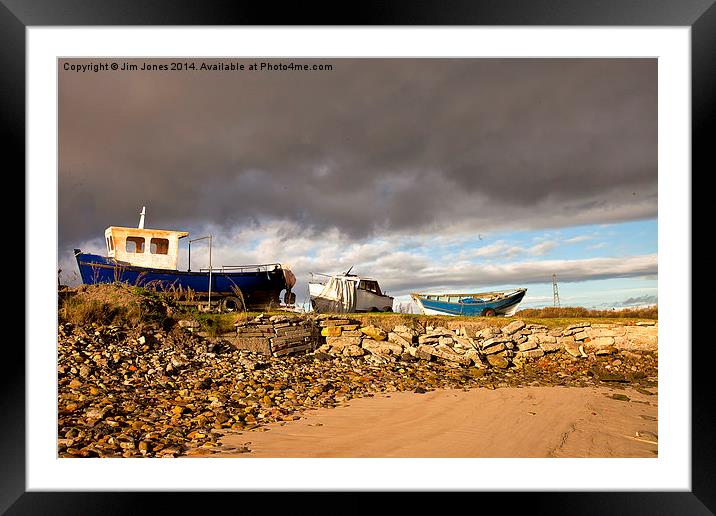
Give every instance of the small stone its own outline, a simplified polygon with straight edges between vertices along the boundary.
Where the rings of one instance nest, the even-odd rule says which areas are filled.
[[[465,357],[472,361],[475,366],[483,369],[487,367],[483,362],[480,357],[477,351],[472,349],[465,352]]]
[[[544,355],[544,351],[540,349],[534,349],[530,350],[526,350],[522,352],[522,356],[525,358],[538,358],[543,356]]]
[[[595,350],[595,355],[600,356],[611,355],[617,353],[617,348],[612,345],[607,345],[609,346],[600,347]]]
[[[326,343],[331,346],[331,350],[335,352],[341,352],[346,347],[352,345],[361,345],[361,337],[346,337],[342,336],[340,337],[326,337]]]
[[[408,352],[405,352],[399,356],[402,361],[409,362],[415,362],[419,359],[416,356]]]
[[[565,337],[561,339],[561,343],[563,346],[565,351],[569,354],[574,357],[581,357],[582,355],[579,348],[582,347],[571,337]]]
[[[610,373],[602,373],[597,375],[598,379],[605,382],[609,382],[628,383],[628,380],[623,376],[618,374]]]
[[[498,353],[506,349],[505,344],[501,342],[493,344],[491,344],[488,346],[483,348],[483,353],[487,355]]]
[[[506,335],[511,335],[521,330],[526,326],[525,322],[520,320],[516,320],[501,329],[501,332]]]
[[[500,330],[492,327],[488,327],[481,330],[476,333],[476,338],[480,339],[484,339],[486,340],[494,337],[500,334]]]
[[[509,365],[509,361],[505,358],[499,355],[492,354],[487,356],[488,363],[492,366],[496,368],[503,369],[507,368]]]
[[[108,411],[108,407],[101,408],[99,407],[94,407],[89,409],[85,412],[85,416],[90,419],[100,420],[104,418],[105,415]]]
[[[330,326],[323,328],[321,331],[321,335],[327,337],[337,337],[341,335],[342,331],[342,330],[341,326]]]
[[[432,356],[431,349],[432,351],[432,346],[421,344],[416,348],[416,352],[415,357],[424,360],[431,360]]]
[[[357,345],[349,345],[343,349],[343,355],[352,357],[356,357],[363,356],[365,353],[364,349]]]
[[[582,322],[574,324],[573,324],[567,327],[565,331],[576,329],[588,327],[592,326],[591,325],[591,323],[587,322]]]
[[[445,346],[452,346],[454,341],[451,337],[440,336],[438,340],[438,344]]]
[[[403,352],[403,347],[399,344],[387,341],[378,341],[371,339],[363,339],[362,344],[362,348],[374,354],[383,355],[393,355],[400,356]]]
[[[376,341],[381,341],[386,340],[387,334],[384,330],[373,325],[369,325],[360,328],[360,331],[364,334]]]
[[[438,343],[439,339],[439,337],[437,336],[421,335],[418,338],[418,344],[431,344]]]
[[[519,343],[518,342],[517,347],[519,351],[526,351],[534,349],[536,349],[538,346],[537,342],[533,340],[529,340],[523,343]]]
[[[388,341],[395,343],[403,347],[407,347],[411,346],[411,340],[406,339],[400,335],[394,332],[389,332],[387,336]]]

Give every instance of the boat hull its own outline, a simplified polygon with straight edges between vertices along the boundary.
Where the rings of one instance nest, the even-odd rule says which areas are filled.
[[[428,299],[428,295],[422,295],[412,294],[413,298],[419,306],[424,315],[475,316],[483,316],[493,311],[495,315],[504,316],[508,317],[514,315],[518,306],[526,293],[526,289],[520,289],[511,294],[499,299],[484,302],[466,303],[460,303],[443,301],[436,299]]]
[[[86,253],[82,253],[77,250],[75,254],[83,283],[89,284],[121,282],[139,286],[158,286],[165,289],[173,288],[192,291],[200,295],[209,293],[209,273],[145,268],[117,263],[113,259]],[[237,287],[241,292],[246,307],[262,309],[269,305],[279,306],[281,292],[287,288],[283,269],[279,265],[273,270],[230,272],[211,271],[211,294],[218,297],[235,296]]]

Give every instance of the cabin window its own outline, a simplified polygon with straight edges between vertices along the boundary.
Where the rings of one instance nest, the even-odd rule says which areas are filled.
[[[129,253],[144,253],[144,238],[140,237],[126,237],[126,251]]]
[[[106,237],[106,241],[107,251],[109,252],[113,251],[112,250],[110,242],[110,237]]]
[[[153,254],[164,254],[164,255],[168,254],[169,243],[169,239],[159,238],[152,238],[150,242],[150,253]]]
[[[108,238],[109,247],[110,251],[114,251],[114,241],[113,236],[110,235]]]
[[[361,289],[374,293],[381,296],[381,292],[377,282],[375,281],[361,281],[359,284],[358,288]]]

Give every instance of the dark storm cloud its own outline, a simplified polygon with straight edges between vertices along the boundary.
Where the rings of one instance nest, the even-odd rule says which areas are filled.
[[[59,85],[59,198],[60,248],[99,236],[107,225],[135,225],[140,207],[147,204],[152,227],[193,228],[209,223],[236,227],[252,220],[289,219],[317,229],[335,226],[348,235],[365,236],[375,230],[418,231],[430,225],[477,224],[482,232],[506,224],[514,228],[555,227],[579,223],[613,222],[657,215],[657,60],[644,59],[310,59],[295,63],[332,63],[333,71],[297,72],[116,72],[80,73],[64,70],[60,60]],[[70,60],[73,65],[91,60]]]

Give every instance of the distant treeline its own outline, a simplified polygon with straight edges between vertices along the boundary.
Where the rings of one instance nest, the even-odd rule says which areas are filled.
[[[600,317],[607,318],[623,318],[658,319],[658,305],[653,307],[615,310],[592,310],[581,307],[555,307],[533,308],[519,310],[514,317],[537,318],[572,318],[587,317],[596,318]]]

